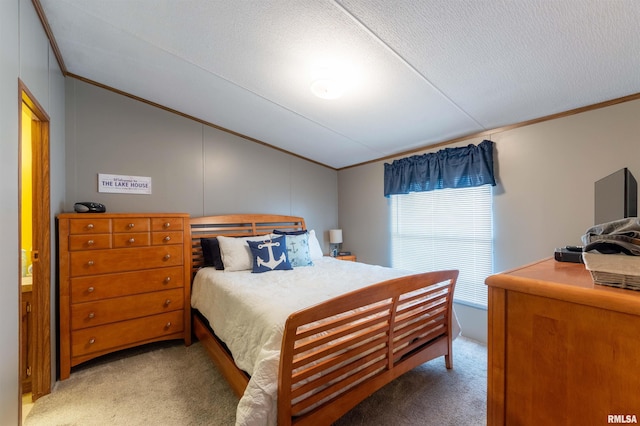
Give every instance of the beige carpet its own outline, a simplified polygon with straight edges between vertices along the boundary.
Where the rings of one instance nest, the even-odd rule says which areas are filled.
[[[38,400],[26,419],[25,426],[80,425],[84,426],[121,425],[234,425],[237,399],[198,342],[189,347],[174,342],[151,345],[105,357],[76,368],[68,380],[56,383],[52,393]],[[443,358],[436,359],[413,370],[378,391],[338,421],[335,426],[358,425],[486,425],[486,347],[472,340],[458,337],[454,343],[454,370],[446,370]]]

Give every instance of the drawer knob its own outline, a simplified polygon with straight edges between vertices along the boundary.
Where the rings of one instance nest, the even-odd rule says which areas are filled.
[[[165,236],[164,238],[164,242],[165,241],[167,242],[171,240],[171,237],[169,236]]]
[[[165,326],[166,329],[167,327],[167,329],[171,327],[172,323],[171,322],[167,322]]]
[[[169,228],[171,225],[171,223],[169,222],[165,222],[163,226],[166,228]]]
[[[94,228],[94,224],[90,223],[87,225],[87,229],[91,229],[90,230]]]
[[[94,287],[90,286],[92,287],[90,287],[87,289],[88,293],[90,293],[94,292],[95,288],[94,290]]]
[[[169,276],[167,276],[164,280],[165,283],[169,283],[171,281],[171,277]]]
[[[133,223],[129,223],[128,226],[129,230],[130,229],[134,228],[135,224]]]
[[[133,238],[131,238],[127,241],[131,244],[133,244],[135,241],[135,239]]]
[[[94,240],[88,240],[87,243],[87,245],[92,246],[90,245],[94,245]]]
[[[169,306],[171,302],[171,300],[169,299],[167,299],[164,304],[166,305],[164,306]]]
[[[93,345],[95,342],[95,337],[94,339],[93,337],[89,339],[88,343],[91,345]]]
[[[93,260],[89,260],[87,263],[88,266],[92,266],[94,265],[94,261]]]
[[[93,319],[95,317],[95,313],[94,312],[90,312],[88,315],[89,320],[90,319]]]
[[[172,257],[171,256],[170,254],[166,254],[164,257],[164,260],[168,260]]]

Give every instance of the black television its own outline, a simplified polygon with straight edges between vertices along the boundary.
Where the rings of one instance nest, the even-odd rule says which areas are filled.
[[[637,217],[637,182],[631,173],[627,168],[623,168],[595,182],[595,224],[600,224],[629,217]]]

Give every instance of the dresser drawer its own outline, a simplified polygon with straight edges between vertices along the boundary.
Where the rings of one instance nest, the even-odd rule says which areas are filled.
[[[136,247],[141,247],[150,245],[150,236],[148,232],[142,233],[137,232],[135,233],[117,233],[113,234],[113,248]]]
[[[184,222],[183,218],[177,218],[151,218],[151,227],[152,231],[162,231],[183,230],[183,222]]]
[[[100,325],[182,309],[184,297],[182,288],[149,293],[76,304],[71,305],[71,318],[72,330],[80,329]]]
[[[152,232],[151,237],[152,241],[152,245],[182,244],[183,240],[183,231],[167,231],[165,232]]]
[[[112,224],[114,233],[129,232],[148,232],[150,229],[150,218],[114,218]]]
[[[111,232],[111,219],[102,219],[97,217],[95,218],[77,219],[73,219],[69,220],[69,234],[102,234]]]
[[[70,252],[70,268],[72,277],[139,270],[141,268],[154,268],[183,265],[183,247],[180,245],[168,245],[166,246],[140,247],[135,249],[125,248],[105,250],[98,250],[83,252]]]
[[[105,299],[110,298],[175,288],[181,288],[184,284],[184,272],[182,266],[121,273],[73,278],[71,280],[71,303],[78,303],[101,299]]]
[[[121,322],[83,329],[71,332],[71,357],[78,357],[95,352],[104,351],[133,344],[139,342],[160,338],[164,336],[182,332],[184,328],[184,313],[181,309],[170,312]]]
[[[73,251],[82,250],[87,250],[106,249],[111,248],[111,243],[112,239],[111,234],[82,234],[78,235],[69,235],[69,250]]]

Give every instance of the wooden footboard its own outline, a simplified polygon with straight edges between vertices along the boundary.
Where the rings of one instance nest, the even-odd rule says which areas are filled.
[[[287,320],[283,338],[280,363],[278,397],[278,422],[279,426],[294,424],[329,425],[377,390],[402,374],[429,360],[444,355],[447,369],[452,367],[452,298],[458,271],[438,271],[394,279],[363,288],[293,314]]]

